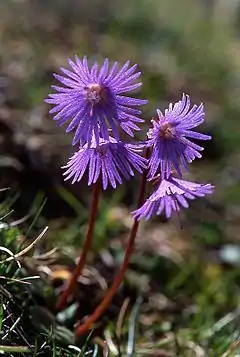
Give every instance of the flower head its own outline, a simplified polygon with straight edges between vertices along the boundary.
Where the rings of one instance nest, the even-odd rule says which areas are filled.
[[[138,154],[139,149],[134,149],[134,146],[118,141],[112,137],[108,140],[100,139],[100,143],[98,144],[93,136],[90,148],[88,144],[86,144],[69,159],[69,161],[65,167],[62,167],[68,169],[63,173],[66,177],[65,180],[72,179],[72,183],[79,182],[88,168],[88,186],[96,182],[101,175],[102,177],[103,188],[106,189],[109,182],[113,188],[116,188],[117,184],[122,184],[122,178],[127,179],[134,175],[134,170],[135,170],[141,173],[147,166],[147,160]]]
[[[208,140],[212,138],[210,136],[193,131],[192,129],[203,123],[205,114],[203,104],[195,105],[190,109],[190,99],[188,95],[183,94],[182,98],[183,99],[173,105],[170,103],[169,108],[165,110],[164,114],[159,110],[157,110],[158,118],[154,118],[152,121],[153,126],[148,133],[148,146],[152,146],[152,153],[149,164],[149,177],[150,179],[154,177],[159,170],[162,178],[169,178],[172,166],[173,165],[181,177],[181,165],[187,170],[187,164],[192,162],[196,157],[201,158],[202,147],[189,140],[189,138],[200,140]]]
[[[54,74],[55,78],[65,86],[52,86],[58,93],[52,94],[44,101],[55,106],[50,110],[50,114],[54,114],[53,120],[58,121],[58,127],[70,121],[66,133],[75,130],[75,135],[73,141],[73,146],[77,143],[84,145],[86,142],[91,143],[91,139],[94,133],[97,143],[102,138],[108,141],[109,137],[109,129],[111,129],[114,137],[119,141],[119,126],[132,137],[133,135],[133,130],[140,130],[136,124],[143,121],[139,116],[142,112],[137,108],[148,101],[121,95],[136,89],[141,86],[141,82],[135,82],[142,72],[136,72],[137,65],[129,66],[131,62],[127,61],[122,68],[118,71],[118,63],[115,62],[109,71],[109,62],[107,58],[99,69],[97,62],[90,68],[89,68],[86,56],[81,61],[76,55],[75,62],[69,59],[69,64],[72,69],[71,71],[63,68],[61,70],[65,76]]]
[[[167,218],[171,217],[172,211],[179,211],[181,206],[185,208],[189,207],[187,200],[188,199],[192,200],[198,197],[202,197],[208,194],[211,194],[214,186],[210,184],[206,184],[204,185],[180,179],[175,178],[171,175],[166,181],[166,179],[160,180],[160,183],[157,187],[153,193],[139,209],[132,212],[134,217],[139,220],[144,217],[148,220],[155,215],[159,215],[164,211]]]

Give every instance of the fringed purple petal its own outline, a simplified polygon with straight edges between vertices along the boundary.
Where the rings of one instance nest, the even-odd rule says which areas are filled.
[[[122,184],[122,178],[127,179],[134,175],[134,171],[142,173],[147,167],[147,160],[138,154],[139,149],[132,146],[131,147],[124,143],[111,138],[108,140],[101,139],[99,144],[95,138],[91,143],[91,145],[86,144],[68,160],[69,161],[65,167],[67,170],[64,172],[65,180],[71,179],[73,183],[81,180],[88,168],[88,184],[90,185],[96,182],[101,176],[103,189],[107,188],[109,184],[114,188],[116,188],[117,184]]]
[[[121,69],[117,71],[118,63],[114,63],[109,72],[109,62],[106,58],[101,67],[95,62],[90,69],[86,56],[81,60],[75,55],[75,61],[69,60],[70,70],[60,67],[61,71],[65,76],[54,74],[54,77],[64,86],[52,86],[58,92],[50,95],[45,101],[53,106],[49,114],[57,113],[54,118],[58,123],[58,127],[70,120],[71,121],[67,128],[66,133],[76,129],[73,141],[73,145],[78,144],[84,144],[91,141],[94,134],[99,142],[101,136],[107,140],[110,136],[106,133],[110,128],[114,137],[119,141],[119,129],[121,128],[132,137],[135,130],[139,130],[138,126],[133,122],[143,122],[139,117],[141,111],[134,108],[147,103],[148,101],[125,96],[123,95],[140,87],[142,83],[137,81],[141,74],[140,70],[136,73],[137,65],[130,66],[130,61],[126,62]]]
[[[134,218],[138,220],[142,218],[149,219],[156,215],[160,215],[164,211],[167,218],[171,218],[170,217],[173,211],[179,211],[181,207],[188,208],[189,206],[187,199],[192,200],[196,198],[211,194],[214,188],[214,186],[210,184],[203,185],[197,183],[175,178],[171,175],[168,180],[165,179],[161,180],[153,193],[139,209],[132,212]]]
[[[191,129],[196,127],[204,121],[204,107],[202,103],[199,106],[195,105],[191,108],[190,96],[183,94],[182,99],[174,104],[170,103],[164,114],[159,110],[157,110],[158,118],[154,118],[152,121],[153,127],[148,132],[149,146],[152,146],[152,153],[149,162],[149,172],[148,179],[153,179],[156,174],[160,173],[162,178],[168,178],[170,175],[170,171],[174,168],[181,177],[182,175],[182,171],[188,169],[188,164],[192,162],[194,159],[202,157],[201,151],[204,149],[190,140],[189,138],[200,140],[208,140],[212,138],[207,135],[190,130]]]

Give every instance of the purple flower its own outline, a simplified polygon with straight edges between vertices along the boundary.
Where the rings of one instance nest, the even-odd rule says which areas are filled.
[[[59,122],[57,124],[59,127],[69,121],[70,122],[65,132],[69,132],[75,129],[75,135],[73,141],[73,146],[77,143],[83,144],[91,142],[93,132],[98,143],[101,137],[107,141],[109,138],[109,129],[111,129],[114,137],[119,141],[119,126],[127,133],[133,137],[133,130],[139,130],[137,123],[144,122],[139,117],[141,110],[134,108],[146,103],[148,101],[121,95],[141,87],[141,83],[135,81],[141,75],[141,71],[136,72],[137,65],[129,66],[131,62],[127,61],[122,68],[118,71],[118,63],[114,62],[113,66],[109,70],[109,62],[106,58],[100,69],[96,62],[90,69],[86,56],[82,61],[75,55],[75,63],[69,58],[69,64],[73,70],[61,69],[65,76],[54,74],[55,78],[65,86],[51,86],[59,93],[50,94],[46,102],[55,106],[50,110],[50,114],[55,114],[53,119]]]
[[[164,114],[159,110],[157,110],[158,118],[152,120],[153,128],[149,129],[147,146],[152,146],[152,152],[149,163],[149,178],[151,179],[160,171],[162,178],[168,178],[170,174],[173,165],[180,176],[182,176],[181,169],[181,165],[185,169],[187,169],[187,164],[192,162],[196,158],[201,158],[202,156],[200,152],[204,148],[189,140],[189,138],[200,140],[208,140],[212,137],[190,130],[203,123],[205,114],[203,104],[195,105],[190,109],[190,99],[188,95],[183,94],[182,98],[183,99],[173,105],[170,103],[169,108],[165,110]]]
[[[64,173],[66,177],[65,180],[72,179],[72,183],[79,182],[88,168],[88,186],[96,182],[101,175],[102,177],[103,188],[106,189],[109,182],[113,188],[116,188],[117,184],[122,184],[122,178],[127,179],[134,175],[134,169],[142,174],[143,169],[147,168],[147,160],[138,154],[139,149],[134,149],[134,145],[127,144],[110,137],[109,140],[100,139],[99,146],[97,143],[94,137],[93,137],[90,147],[87,143],[72,156],[66,166],[63,167],[67,169]]]
[[[208,194],[211,194],[214,186],[210,184],[206,184],[204,185],[180,179],[175,178],[171,175],[168,180],[164,179],[160,181],[160,183],[157,187],[154,192],[146,201],[143,206],[136,210],[132,212],[135,219],[139,220],[144,217],[148,220],[155,215],[160,215],[164,211],[167,218],[171,217],[172,211],[179,211],[181,206],[185,208],[189,207],[187,200],[188,199],[192,200],[198,197],[202,197]]]

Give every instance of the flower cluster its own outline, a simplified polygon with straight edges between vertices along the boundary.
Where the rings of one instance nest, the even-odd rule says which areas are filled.
[[[95,62],[90,68],[86,56],[81,60],[76,56],[75,61],[69,60],[71,71],[61,67],[62,75],[54,74],[55,78],[60,82],[62,86],[52,86],[56,93],[50,95],[45,101],[54,106],[50,111],[58,126],[68,123],[66,133],[74,131],[73,145],[78,145],[78,149],[66,165],[64,174],[66,180],[71,179],[72,183],[80,181],[85,173],[88,172],[88,185],[95,184],[100,178],[104,190],[109,184],[114,188],[125,179],[130,179],[136,171],[140,173],[148,169],[148,181],[156,183],[156,189],[143,205],[133,212],[134,218],[138,220],[144,217],[148,219],[154,215],[158,215],[165,211],[167,218],[171,216],[172,211],[179,211],[180,207],[188,207],[188,200],[194,199],[212,193],[213,186],[209,184],[203,185],[183,180],[183,172],[187,170],[190,163],[196,158],[201,158],[202,147],[197,144],[192,140],[209,140],[210,136],[196,132],[194,129],[204,121],[204,108],[203,104],[191,106],[189,96],[183,94],[182,99],[175,104],[171,103],[164,113],[157,109],[157,116],[152,119],[152,127],[147,134],[147,141],[142,144],[133,144],[120,140],[121,130],[133,138],[135,130],[139,130],[138,124],[142,122],[140,106],[148,101],[127,96],[127,93],[140,87],[142,83],[137,81],[141,74],[137,69],[137,65],[131,65],[128,60],[120,69],[116,61],[110,68],[108,58],[104,61],[101,67]],[[144,147],[152,151],[148,160],[142,156],[142,151]]]
[[[183,94],[182,99],[173,105],[170,103],[169,108],[165,110],[164,114],[159,110],[157,110],[158,117],[152,119],[152,126],[147,133],[148,139],[145,145],[151,148],[151,155],[149,161],[149,166],[148,179],[157,185],[153,193],[142,206],[133,212],[134,218],[139,220],[144,217],[148,219],[155,215],[160,215],[163,211],[168,219],[174,211],[179,211],[181,206],[186,208],[189,206],[187,200],[192,200],[212,193],[214,186],[210,184],[200,184],[183,180],[183,171],[187,170],[190,163],[196,158],[201,158],[202,147],[195,143],[189,139],[206,140],[212,139],[210,136],[193,131],[192,129],[203,123],[205,114],[203,104],[191,106],[190,99],[188,95]]]
[[[103,189],[106,189],[109,181],[113,188],[122,183],[122,177],[128,179],[134,175],[134,169],[141,173],[147,165],[147,161],[139,154],[139,149],[122,142],[119,134],[121,129],[132,137],[134,136],[133,130],[139,130],[137,123],[144,122],[139,116],[142,112],[137,108],[148,101],[121,95],[141,87],[141,82],[136,81],[140,75],[141,71],[136,71],[137,65],[130,66],[130,61],[126,62],[123,67],[118,70],[118,65],[116,61],[109,69],[109,62],[106,58],[100,69],[96,62],[90,69],[86,57],[81,61],[76,55],[75,62],[69,60],[72,71],[62,68],[61,70],[65,76],[54,74],[55,78],[65,86],[52,86],[58,93],[50,94],[46,102],[54,106],[50,111],[59,126],[69,122],[66,133],[75,130],[73,145],[78,144],[79,148],[64,168],[68,168],[64,175],[66,175],[66,180],[71,178],[73,182],[81,180],[88,167],[89,172],[88,185],[95,183],[102,176]]]

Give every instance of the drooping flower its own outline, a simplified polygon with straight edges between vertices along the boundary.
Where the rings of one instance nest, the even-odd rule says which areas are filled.
[[[133,145],[118,141],[114,138],[110,137],[108,141],[101,138],[98,145],[94,137],[93,137],[90,147],[87,143],[76,152],[69,160],[66,166],[62,167],[68,169],[64,172],[65,180],[71,179],[72,183],[79,182],[82,178],[85,172],[88,170],[88,185],[95,184],[99,177],[102,177],[103,189],[106,189],[109,183],[114,188],[116,188],[117,184],[122,184],[123,179],[129,180],[134,174],[134,170],[142,173],[143,169],[147,168],[147,160],[139,155],[139,149],[134,147]]]
[[[182,99],[173,105],[170,103],[169,108],[165,110],[164,114],[159,110],[157,110],[158,118],[154,118],[152,121],[153,127],[148,132],[148,140],[147,145],[152,147],[152,152],[149,163],[149,178],[152,179],[157,173],[161,172],[161,177],[167,179],[170,175],[172,165],[181,177],[182,174],[182,167],[186,170],[189,162],[190,163],[196,158],[202,158],[201,152],[203,148],[190,140],[189,138],[200,140],[208,140],[212,138],[210,136],[191,130],[204,122],[204,107],[202,103],[199,106],[195,105],[190,109],[190,99],[188,95],[183,94]]]
[[[188,209],[189,205],[187,199],[192,200],[212,193],[214,186],[210,184],[201,184],[183,180],[182,179],[174,178],[172,175],[167,179],[160,180],[160,182],[153,193],[140,208],[132,212],[135,219],[139,220],[144,217],[148,220],[155,215],[159,215],[165,212],[166,217],[169,218],[173,211],[179,211],[181,206]]]
[[[72,69],[71,71],[61,67],[61,70],[65,76],[54,74],[55,78],[64,86],[52,86],[58,93],[52,94],[44,101],[55,106],[50,110],[50,114],[54,114],[53,119],[57,121],[58,127],[69,121],[70,122],[65,132],[75,131],[75,135],[73,141],[73,145],[79,143],[83,146],[86,142],[91,143],[93,132],[98,143],[101,138],[109,140],[109,129],[111,129],[114,137],[119,141],[119,126],[129,135],[133,136],[133,130],[139,130],[137,124],[144,121],[138,117],[142,113],[137,107],[146,103],[148,101],[122,95],[140,87],[142,83],[136,81],[142,72],[136,72],[137,65],[130,66],[130,62],[128,60],[120,70],[118,70],[118,64],[116,61],[109,70],[109,62],[106,58],[100,69],[96,62],[90,69],[86,57],[81,60],[75,55],[75,63],[69,58],[69,64]]]

